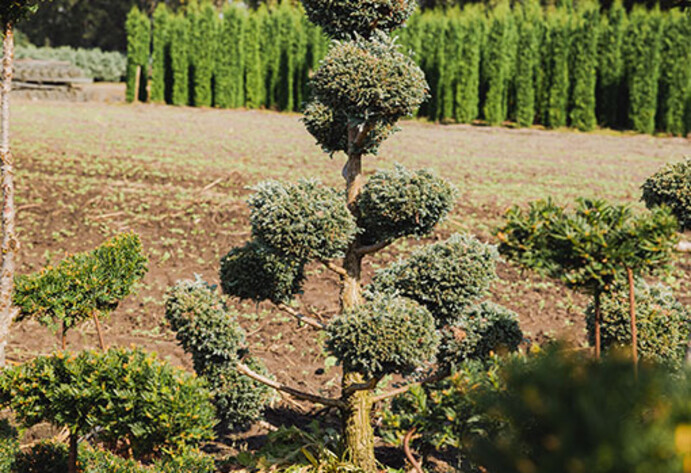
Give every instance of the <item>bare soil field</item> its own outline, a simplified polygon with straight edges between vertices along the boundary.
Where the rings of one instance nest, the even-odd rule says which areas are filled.
[[[166,288],[182,278],[193,278],[195,274],[217,284],[220,258],[233,247],[244,243],[250,236],[247,209],[244,202],[254,184],[266,179],[319,178],[331,185],[341,186],[342,155],[324,155],[295,115],[263,111],[227,110],[96,103],[38,102],[15,100],[12,105],[12,144],[17,164],[18,222],[21,247],[19,273],[34,271],[69,252],[89,250],[117,232],[132,229],[141,234],[149,259],[149,271],[138,293],[124,302],[104,325],[108,345],[138,345],[158,352],[175,365],[192,366],[165,324],[163,303]],[[492,231],[509,206],[551,196],[559,202],[572,201],[576,196],[600,197],[641,207],[639,187],[645,179],[663,164],[691,154],[691,140],[604,132],[586,134],[569,131],[520,130],[456,125],[444,126],[412,121],[384,145],[380,156],[365,158],[366,174],[398,162],[410,168],[431,167],[458,187],[460,199],[453,214],[430,239],[440,239],[456,231],[470,232],[487,241],[493,241]],[[293,320],[266,304],[235,303],[253,349],[278,379],[325,395],[338,389],[338,369],[326,367],[318,338],[311,327],[296,327]],[[517,312],[528,340],[562,337],[577,346],[585,345],[584,310],[587,299],[560,284],[504,262],[499,265],[500,282],[496,283],[491,298]],[[16,363],[59,347],[57,335],[32,321],[14,325],[8,357]],[[338,310],[337,279],[319,266],[309,267],[310,281],[300,301],[306,310],[328,318]],[[675,289],[684,303],[691,304],[691,257],[686,255],[662,278]],[[401,241],[366,262],[367,276],[393,259],[406,254],[417,242]],[[95,327],[88,323],[68,335],[71,348],[97,347]],[[299,410],[292,402],[283,404]]]

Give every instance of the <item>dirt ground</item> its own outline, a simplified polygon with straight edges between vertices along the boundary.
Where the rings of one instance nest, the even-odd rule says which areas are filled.
[[[191,370],[191,363],[164,322],[164,291],[178,280],[198,275],[218,284],[219,259],[234,246],[242,245],[250,236],[247,209],[244,202],[254,184],[268,178],[292,180],[315,176],[332,185],[342,186],[340,171],[344,157],[323,155],[295,115],[262,111],[202,109],[115,103],[115,90],[102,86],[100,103],[43,102],[17,99],[12,103],[12,144],[17,163],[18,223],[21,244],[19,273],[34,271],[70,252],[88,250],[119,231],[133,229],[141,235],[151,264],[138,293],[123,302],[104,325],[108,345],[137,345],[155,351],[173,363]],[[386,263],[406,254],[414,245],[446,237],[455,231],[468,231],[487,241],[493,241],[492,232],[508,206],[550,196],[563,203],[581,195],[603,197],[639,207],[641,182],[663,164],[691,154],[691,142],[685,139],[632,135],[603,131],[586,134],[569,131],[520,130],[456,125],[444,126],[412,121],[403,123],[401,131],[385,144],[379,157],[366,159],[365,173],[399,162],[411,168],[431,167],[458,187],[460,199],[450,219],[425,241],[402,241],[366,261],[365,280]],[[248,333],[253,352],[264,360],[276,379],[319,394],[337,394],[340,370],[326,365],[318,334],[311,327],[297,327],[292,319],[267,304],[251,304],[231,301]],[[502,261],[491,299],[518,312],[528,342],[560,337],[579,347],[586,343],[583,312],[588,299],[558,283]],[[299,301],[305,311],[326,318],[338,312],[337,278],[319,265],[309,266],[310,281]],[[58,348],[58,336],[32,321],[14,325],[7,357],[17,363]],[[691,258],[684,256],[663,280],[675,288],[683,302],[691,305]],[[97,347],[95,328],[88,322],[67,336],[71,348]],[[285,400],[277,404],[299,411],[307,408]]]

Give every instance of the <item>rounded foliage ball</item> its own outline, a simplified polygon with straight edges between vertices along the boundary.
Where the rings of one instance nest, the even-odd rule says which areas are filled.
[[[250,299],[257,302],[267,300],[277,303],[288,302],[301,291],[302,284],[305,278],[304,271],[304,262],[290,257],[282,256],[270,248],[256,241],[251,241],[241,247],[233,249],[221,259],[220,273],[221,287],[226,294],[244,299]]]
[[[377,34],[368,40],[360,37],[350,41],[336,42],[313,76],[311,83],[313,95],[319,102],[347,117],[349,122],[382,122],[392,124],[399,119],[411,115],[427,97],[427,86],[423,72],[410,58],[400,52],[398,47],[393,40],[382,34]]]
[[[369,37],[375,29],[388,32],[402,25],[413,12],[416,6],[416,2],[412,0],[302,0],[302,3],[309,18],[312,22],[322,27],[325,33],[335,38],[349,38],[353,33],[365,37]]]
[[[691,312],[676,300],[671,290],[661,285],[650,285],[641,280],[636,283],[634,288],[637,325],[638,354],[643,359],[677,368],[681,367],[684,361],[689,333],[691,326]],[[601,342],[603,350],[631,345],[631,336],[629,306],[629,293],[628,284],[616,283],[612,291],[601,296]],[[590,344],[594,346],[595,336],[595,310],[593,302],[586,309],[586,321]]]
[[[319,259],[327,260],[344,256],[346,248],[355,236],[357,229],[354,219],[348,210],[342,193],[315,180],[301,180],[296,184],[268,181],[255,188],[256,192],[248,199],[253,236],[260,242],[273,249],[279,254],[299,260]]]
[[[495,246],[482,243],[470,235],[455,234],[445,241],[425,246],[413,251],[407,259],[396,262],[375,274],[371,289],[376,292],[393,292],[417,301],[431,312],[439,326],[454,322],[462,313],[465,308],[473,304],[486,294],[490,285],[496,278],[496,263],[498,254]]]
[[[452,371],[456,371],[463,363],[473,360],[485,361],[494,353],[516,351],[523,338],[523,334],[519,326],[517,314],[512,311],[492,302],[486,301],[467,308],[455,323],[444,330],[440,350],[438,357],[440,365]]]
[[[412,172],[397,164],[392,171],[379,171],[369,178],[356,202],[360,213],[358,225],[365,230],[362,239],[365,244],[388,241],[403,236],[421,237],[430,232],[448,213],[454,204],[456,193],[452,185],[425,169]]]
[[[668,164],[646,180],[642,187],[643,193],[642,197],[648,208],[666,204],[677,218],[681,230],[691,230],[691,157],[677,163]]]
[[[327,328],[328,337],[327,344],[328,349],[341,363],[346,371],[357,371],[366,376],[377,376],[394,373],[405,374],[430,361],[436,352],[439,340],[431,314],[423,307],[409,299],[392,295],[382,294],[375,296],[370,300],[332,319]]]
[[[236,317],[230,314],[222,299],[214,288],[201,279],[180,281],[167,291],[165,304],[167,320],[184,350],[192,355],[195,371],[203,375],[209,365],[235,361],[246,351],[245,332],[236,321]]]
[[[348,117],[342,112],[338,112],[322,103],[318,99],[314,99],[305,106],[303,121],[308,131],[317,141],[325,153],[333,154],[339,151],[348,152]],[[382,142],[397,130],[395,123],[382,120],[372,121],[372,128],[359,149],[363,154],[376,155]]]

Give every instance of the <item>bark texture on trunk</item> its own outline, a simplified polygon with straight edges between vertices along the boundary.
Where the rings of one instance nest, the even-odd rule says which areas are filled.
[[[345,404],[342,414],[345,445],[351,461],[365,472],[372,473],[376,472],[376,462],[374,454],[374,435],[371,416],[373,405],[371,391],[367,390],[359,390],[343,396],[343,400]],[[365,382],[360,374],[351,372],[344,375],[343,384],[344,389],[351,385]]]
[[[74,432],[70,432],[69,441],[68,471],[68,473],[77,473],[78,471],[77,465],[78,455],[78,435]]]
[[[0,369],[4,368],[6,360],[5,355],[5,350],[9,337],[9,330],[15,312],[12,309],[12,300],[13,282],[15,271],[15,255],[18,248],[18,243],[15,233],[14,179],[13,159],[10,151],[9,128],[9,104],[11,87],[14,50],[13,25],[9,23],[4,25],[4,38],[3,42],[4,52],[2,63],[3,78],[0,102],[1,117],[0,132],[0,158],[2,162],[2,187],[3,195],[2,218],[2,263],[0,275]]]

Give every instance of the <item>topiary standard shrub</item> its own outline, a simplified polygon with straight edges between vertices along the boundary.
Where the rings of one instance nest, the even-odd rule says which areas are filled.
[[[70,256],[54,266],[49,266],[36,273],[15,277],[14,305],[19,308],[18,321],[35,317],[42,325],[51,326],[61,322],[63,331],[63,344],[65,332],[86,319],[93,317],[99,331],[99,339],[103,349],[103,340],[98,319],[107,315],[116,308],[120,301],[132,293],[135,285],[145,275],[147,259],[142,253],[140,237],[134,233],[124,233],[109,240],[91,252],[80,253]]]
[[[677,218],[681,231],[691,230],[691,157],[677,163],[667,164],[646,180],[642,187],[643,192],[642,199],[648,208],[652,208],[663,205],[668,206]]]
[[[234,430],[245,426],[260,415],[265,405],[270,399],[266,387],[238,373],[234,365],[248,355],[244,330],[238,325],[235,314],[229,311],[224,302],[213,287],[198,279],[194,281],[180,281],[166,294],[166,318],[175,332],[178,340],[186,352],[192,355],[195,371],[209,381],[218,416],[224,428]],[[261,373],[264,369],[260,362],[250,359],[249,364],[252,368]]]
[[[642,359],[667,365],[673,368],[680,368],[684,361],[691,324],[691,313],[677,300],[669,289],[663,286],[651,286],[640,280],[635,287],[635,299],[638,327],[638,353]],[[616,284],[611,293],[604,295],[601,302],[602,320],[602,346],[604,350],[631,345],[631,328],[629,322],[629,300],[628,287],[623,284]],[[594,307],[591,302],[586,311],[586,320],[590,342],[594,343]]]
[[[340,315],[331,320],[327,329],[328,338],[326,343],[330,352],[340,360],[345,370],[362,372],[366,377],[380,377],[387,374],[410,374],[414,369],[431,361],[439,341],[433,317],[426,309],[410,299],[385,294],[375,296],[371,300]]]
[[[28,427],[43,422],[70,427],[70,465],[74,468],[77,456],[77,439],[98,426],[94,436],[103,444],[117,450],[125,447],[135,458],[163,453],[163,449],[197,444],[213,437],[213,408],[209,401],[209,394],[203,382],[158,360],[154,355],[139,350],[111,349],[106,352],[83,351],[77,354],[62,352],[39,358],[20,366],[4,370],[0,379],[0,404],[11,408],[23,426]]]
[[[422,237],[430,232],[437,223],[442,221],[453,206],[457,193],[455,188],[429,170],[410,171],[397,164],[392,171],[379,171],[372,175],[364,186],[357,202],[359,212],[358,226],[365,230],[361,237],[364,243],[386,242],[404,236]]]
[[[378,292],[393,292],[412,299],[424,306],[431,312],[439,326],[454,322],[467,307],[477,302],[486,295],[492,282],[496,279],[496,264],[498,254],[494,246],[483,244],[471,236],[455,234],[446,241],[422,247],[412,253],[407,259],[396,262],[375,274],[371,290]]]

